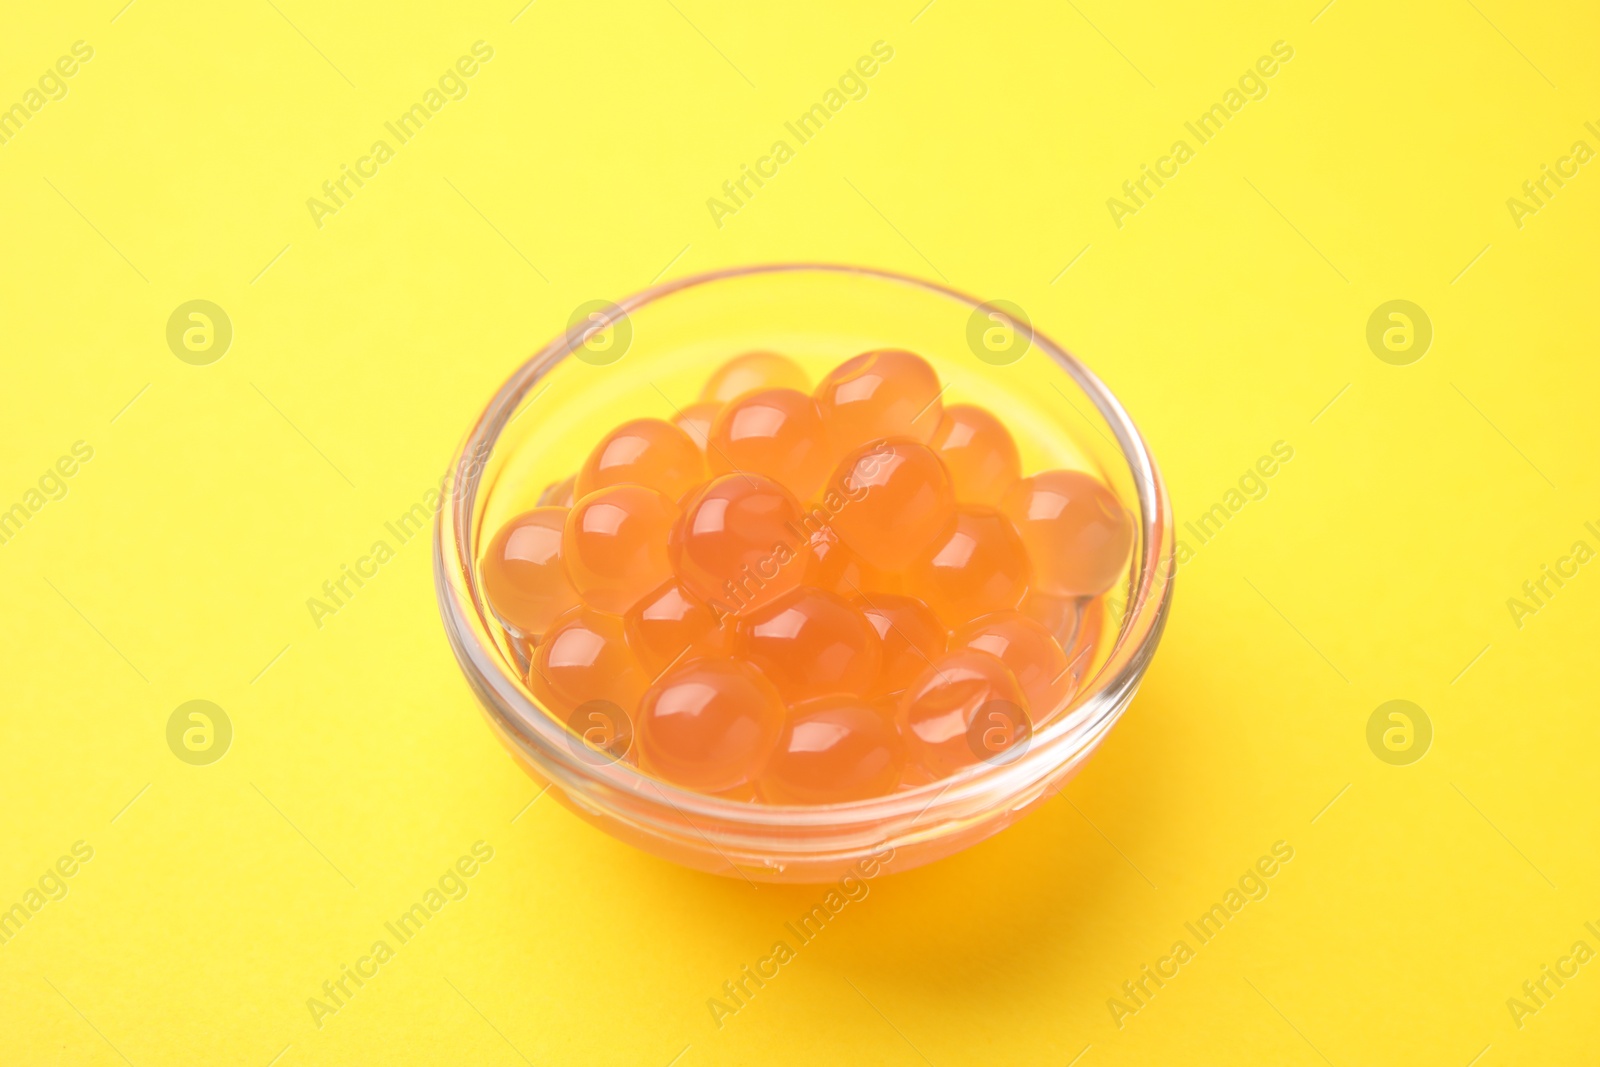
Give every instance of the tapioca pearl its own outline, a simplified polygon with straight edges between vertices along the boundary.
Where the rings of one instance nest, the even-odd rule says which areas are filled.
[[[601,700],[616,705],[623,713],[631,716],[649,682],[644,669],[627,647],[621,618],[580,605],[561,616],[534,650],[528,678],[537,695],[551,697],[560,707],[555,710],[562,716],[589,701]]]
[[[659,419],[645,418],[626,422],[611,431],[595,447],[576,476],[575,495],[580,500],[596,490],[612,485],[633,484],[654,488],[674,500],[706,479],[704,458],[699,447],[683,429]]]
[[[489,604],[500,621],[527,637],[536,637],[546,631],[558,616],[579,604],[579,595],[566,573],[561,550],[567,509],[562,507],[539,507],[517,516],[500,528],[484,553],[479,570]]]
[[[1070,696],[1076,685],[1065,650],[1041,623],[1017,611],[1002,611],[979,618],[958,630],[951,638],[952,648],[969,648],[990,653],[1003,662],[1017,679],[1037,720],[1042,721],[1050,717]]]
[[[804,584],[826,589],[848,598],[868,593],[895,593],[901,586],[901,576],[871,566],[845,545],[831,525],[825,522],[812,532],[809,540],[810,558],[807,563]]]
[[[643,695],[634,727],[641,769],[674,784],[703,792],[720,793],[754,782],[762,772],[783,728],[784,707],[775,687],[753,666],[731,658],[706,658],[668,669]]]
[[[910,759],[919,763],[938,779],[984,760],[1004,757],[1005,748],[1025,743],[1031,732],[1026,697],[1011,671],[995,655],[972,649],[963,649],[946,654],[923,672],[901,696],[897,714]],[[998,717],[1007,744],[984,748],[980,742],[991,728],[988,719]]]
[[[1043,472],[1014,484],[1003,498],[1001,508],[1015,526],[1034,564],[1035,584],[1043,592],[1061,596],[1093,596],[1107,591],[1123,574],[1134,538],[1133,516],[1100,480],[1082,471],[1054,470]]]
[[[1033,568],[1021,540],[1005,516],[993,509],[977,505],[959,506],[955,519],[906,572],[906,591],[927,603],[952,630],[982,615],[1016,608],[1027,592]]]
[[[678,578],[690,592],[704,600],[717,616],[742,615],[771,601],[801,583],[810,555],[800,506],[792,494],[775,482],[759,474],[737,473],[715,477],[685,499],[682,515],[670,534],[669,555]]]
[[[677,504],[657,490],[630,484],[606,487],[583,497],[567,514],[562,547],[569,577],[585,602],[597,610],[622,615],[640,599],[673,576],[667,540],[679,514]]]
[[[630,647],[652,678],[687,654],[696,650],[705,653],[722,648],[715,640],[723,631],[716,616],[704,602],[690,592],[675,578],[671,578],[634,604],[624,616],[624,628]]]
[[[771,388],[786,388],[805,392],[811,388],[810,379],[803,369],[792,359],[777,353],[766,351],[751,351],[732,358],[724,363],[709,377],[702,390],[700,400],[707,402],[726,403],[752,391]]]
[[[706,456],[713,472],[751,471],[767,476],[787,488],[798,499],[807,499],[820,488],[834,466],[834,456],[815,402],[807,393],[781,388],[750,392],[726,404],[713,423]]]
[[[889,594],[872,593],[858,597],[853,602],[862,612],[878,634],[883,647],[882,666],[873,691],[886,694],[902,692],[925,669],[945,653],[950,633],[928,605],[913,597]]]
[[[988,410],[974,405],[960,404],[947,406],[930,442],[931,446],[949,470],[957,501],[997,506],[1004,494],[1021,476],[1020,458],[1015,442],[1006,427]]]
[[[955,516],[955,500],[946,468],[928,446],[901,438],[860,447],[842,460],[830,484],[840,486],[842,500],[830,523],[847,546],[870,565],[889,572],[901,571],[933,544]]]
[[[815,396],[837,453],[842,455],[860,446],[889,437],[904,437],[927,443],[942,417],[941,388],[936,371],[922,358],[906,350],[883,349],[864,353],[844,362],[829,372],[817,386]]]
[[[788,702],[792,703],[834,693],[866,694],[877,680],[882,660],[882,643],[876,630],[859,609],[836,594],[802,584],[763,607],[740,618],[734,643],[735,653],[761,670]]]
[[[769,802],[781,804],[837,803],[885,795],[897,788],[905,762],[905,746],[890,709],[855,696],[833,695],[790,706],[784,728],[760,781],[762,794]]]

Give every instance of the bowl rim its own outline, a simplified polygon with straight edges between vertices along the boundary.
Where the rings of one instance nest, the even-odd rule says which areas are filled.
[[[500,624],[483,610],[473,549],[483,518],[474,514],[487,459],[527,393],[576,348],[588,331],[680,293],[730,280],[789,273],[849,275],[933,292],[974,310],[986,303],[947,285],[887,270],[828,262],[762,263],[709,271],[653,285],[613,303],[594,324],[571,325],[540,348],[506,378],[464,436],[450,464],[449,489],[435,518],[433,555],[437,601],[446,632],[460,666],[502,739],[514,744],[548,781],[612,814],[623,804],[631,821],[681,835],[681,816],[711,844],[704,823],[736,836],[796,829],[885,837],[882,827],[1003,810],[1001,803],[1039,790],[1093,749],[1126,708],[1152,658],[1169,612],[1175,573],[1173,515],[1165,484],[1147,444],[1121,403],[1091,370],[1028,321],[1031,342],[1082,388],[1110,429],[1133,479],[1138,507],[1138,567],[1131,570],[1122,621],[1109,655],[1067,712],[1036,732],[1022,755],[1003,762],[978,764],[934,782],[869,799],[814,805],[779,805],[702,794],[652,778],[625,762],[579,758],[566,725],[540,705],[493,641]],[[790,851],[798,855],[818,852],[819,837],[792,838]],[[640,811],[663,802],[672,810]]]

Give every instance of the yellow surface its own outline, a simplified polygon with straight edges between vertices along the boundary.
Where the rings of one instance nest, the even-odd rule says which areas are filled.
[[[28,512],[0,547],[0,659],[7,682],[0,761],[0,906],[40,904],[0,948],[0,1061],[8,1064],[615,1063],[1442,1064],[1591,1063],[1600,1033],[1600,964],[1570,959],[1575,941],[1600,951],[1595,694],[1600,566],[1591,562],[1519,621],[1506,603],[1580,541],[1600,549],[1594,349],[1600,166],[1590,161],[1533,213],[1506,204],[1580,140],[1600,150],[1595,14],[1579,6],[1465,2],[1188,5],[828,4],[829,10],[712,2],[411,4],[366,12],[296,0],[17,6],[0,36],[0,107],[19,102],[78,40],[94,50],[0,147],[3,214],[0,506]],[[305,603],[426,493],[494,385],[580,304],[726,264],[811,258],[884,265],[1013,302],[1102,373],[1152,440],[1184,523],[1219,503],[1237,514],[1183,565],[1166,640],[1133,709],[1064,798],[984,845],[924,871],[881,875],[719,1028],[706,1002],[761,958],[823,891],[750,885],[679,870],[602,836],[536,793],[491,737],[455,667],[436,616],[426,539],[405,543],[339,612],[315,626]],[[881,39],[894,58],[720,228],[705,203]],[[306,204],[480,40],[494,56],[319,229]],[[1368,316],[1394,298],[1425,308],[1435,337],[1420,362],[1390,366],[1367,347]],[[1390,766],[1367,747],[1368,717],[1393,698],[1424,708],[1435,736],[1420,762]],[[194,298],[224,307],[235,336],[223,359],[191,366],[167,347],[167,319]],[[234,727],[221,761],[189,766],[168,749],[168,717],[187,700],[214,701]],[[1294,53],[1207,144],[1185,130],[1280,40]],[[1186,930],[1281,840],[1294,854],[1206,945]],[[1194,156],[1119,228],[1106,202],[1182,138]],[[1113,1012],[1110,1000],[1183,939],[1193,954],[1137,1013]],[[451,900],[405,945],[385,929],[465,857]],[[331,1015],[307,1006],[382,939],[394,953]],[[1227,493],[1280,440],[1294,449],[1260,498],[1234,510]],[[1578,972],[1518,1019],[1506,1004],[1549,964]],[[80,440],[93,454],[69,478],[40,480]]]

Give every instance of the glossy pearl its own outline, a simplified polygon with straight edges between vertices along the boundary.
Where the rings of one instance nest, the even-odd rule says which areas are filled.
[[[1035,585],[1044,592],[1061,596],[1099,595],[1109,589],[1122,575],[1134,537],[1133,518],[1103,483],[1081,471],[1051,470],[1018,482],[1003,497],[1002,508],[1017,530],[1034,563]]]
[[[647,418],[628,421],[606,435],[590,454],[576,477],[575,494],[579,500],[604,487],[627,484],[642,485],[656,490],[675,500],[705,479],[706,469],[700,449],[683,429],[659,419]]]
[[[707,456],[711,469],[717,473],[748,471],[762,474],[784,486],[800,500],[808,499],[820,488],[833,467],[834,460],[817,406],[808,394],[791,389],[760,389],[728,403],[713,422]]]
[[[486,597],[498,618],[524,635],[537,636],[550,626],[556,617],[579,604],[579,595],[566,574],[561,549],[567,508],[543,506],[521,514],[505,524],[490,542],[479,567]]]
[[[580,606],[562,615],[535,649],[528,680],[537,695],[556,704],[562,715],[589,701],[602,700],[616,706],[622,714],[631,716],[649,682],[644,671],[627,647],[620,618]]]
[[[809,539],[810,557],[807,562],[804,584],[826,589],[847,598],[859,596],[864,593],[892,593],[900,588],[901,581],[898,575],[870,566],[844,544],[833,527],[829,524],[819,526]]]
[[[831,523],[845,544],[870,565],[893,573],[902,570],[933,544],[954,517],[955,501],[949,478],[941,462],[927,446],[902,439],[862,447],[842,460],[833,482],[844,486],[844,499]]]
[[[1068,697],[1076,685],[1070,671],[1067,654],[1041,623],[1016,611],[1002,611],[979,618],[958,630],[951,638],[951,647],[965,647],[989,653],[1000,660],[1010,669],[1027,698],[1035,718],[1041,721],[1051,716]]]
[[[956,628],[979,616],[1016,608],[1027,592],[1032,571],[1029,556],[1008,520],[996,510],[972,504],[958,507],[955,521],[907,571],[906,590],[924,600],[946,624]]]
[[[685,587],[721,616],[743,614],[758,608],[800,584],[809,554],[799,503],[785,488],[757,474],[727,474],[711,480],[686,499],[682,517],[672,530],[669,552],[672,565]]]
[[[724,362],[708,379],[699,398],[703,401],[726,403],[752,391],[773,388],[787,388],[804,392],[810,390],[810,379],[799,365],[789,358],[776,353],[764,351],[751,351]]]
[[[933,435],[930,445],[949,471],[956,498],[959,502],[997,506],[1008,488],[1021,477],[1021,464],[1017,447],[1007,428],[986,409],[974,405],[959,404],[945,407],[942,418]]]
[[[784,804],[835,803],[884,795],[896,788],[905,762],[904,745],[892,717],[892,708],[880,707],[854,696],[835,695],[792,706],[788,719],[760,783],[763,794],[769,802]]]
[[[705,792],[730,791],[755,780],[763,770],[783,727],[784,709],[777,691],[753,666],[730,658],[708,658],[681,664],[662,675],[640,701],[635,733],[641,769],[674,784]]]
[[[929,666],[945,654],[949,637],[946,627],[926,604],[912,597],[873,593],[853,601],[876,631],[882,643],[882,668],[872,691],[880,693],[896,693],[904,690]]]
[[[654,489],[629,484],[603,488],[582,498],[568,513],[563,536],[563,548],[568,573],[582,598],[592,607],[618,616],[673,575],[667,544],[669,533],[680,512],[670,499]]]
[[[624,616],[624,626],[630,647],[651,676],[655,676],[685,655],[722,653],[728,634],[720,629],[718,619],[705,603],[691,594],[674,577],[637,602]]]
[[[982,761],[998,762],[1025,743],[1032,732],[1024,693],[1009,669],[995,656],[970,648],[949,653],[923,672],[900,698],[898,715],[910,758],[924,766],[936,779]]]
[[[734,647],[738,655],[761,670],[790,704],[833,693],[865,694],[878,676],[882,655],[879,635],[860,610],[836,595],[813,587],[800,586],[739,620]]]
[[[835,367],[819,384],[814,393],[837,454],[844,454],[862,446],[885,438],[906,437],[923,443],[930,439],[942,416],[939,378],[931,366],[919,356],[903,350],[887,349],[865,352]]]

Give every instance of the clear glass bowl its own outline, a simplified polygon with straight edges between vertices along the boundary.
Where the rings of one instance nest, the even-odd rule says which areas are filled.
[[[580,307],[572,324],[513,373],[470,428],[452,467],[453,480],[436,525],[434,560],[438,601],[450,642],[497,735],[525,770],[567,808],[614,836],[687,867],[776,883],[832,881],[891,849],[895,872],[950,855],[1003,829],[1054,794],[1083,766],[1131,700],[1157,646],[1169,606],[1174,569],[1172,508],[1154,459],[1121,404],[1090,371],[1049,338],[1031,330],[1013,305],[990,306],[942,286],[877,270],[833,265],[796,264],[742,268],[673,281],[611,304]],[[505,520],[534,504],[543,488],[574,473],[597,438],[625,418],[667,417],[696,400],[704,379],[721,361],[744,350],[769,349],[794,357],[817,379],[835,364],[866,349],[907,348],[929,359],[946,384],[945,403],[968,401],[986,406],[1009,425],[1022,453],[1024,472],[1066,466],[1096,472],[1136,515],[1136,539],[1124,579],[1107,594],[1099,648],[1069,709],[1038,730],[1022,753],[1001,763],[983,763],[931,784],[869,800],[800,807],[724,799],[671,786],[592,749],[542,708],[521,674],[527,660],[487,607],[477,571],[482,548]]]

